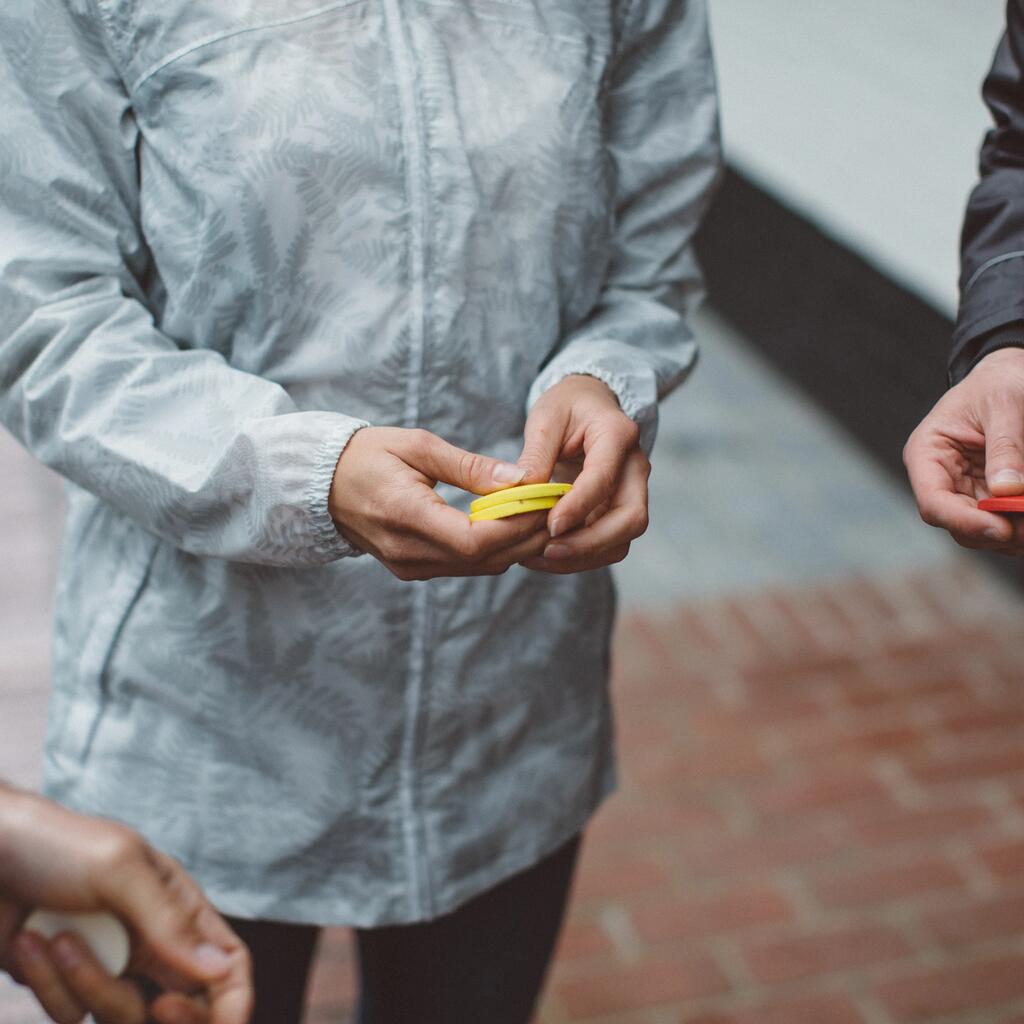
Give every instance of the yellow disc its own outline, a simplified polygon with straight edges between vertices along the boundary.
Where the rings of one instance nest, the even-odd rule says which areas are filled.
[[[567,483],[535,483],[506,488],[478,498],[471,503],[470,508],[471,514],[494,506],[520,500],[527,500],[545,498],[552,498],[556,500],[572,489],[572,485]]]
[[[552,508],[558,501],[560,496],[549,496],[536,498],[518,499],[471,512],[470,517],[471,521],[476,522],[488,520],[495,520],[533,511]]]

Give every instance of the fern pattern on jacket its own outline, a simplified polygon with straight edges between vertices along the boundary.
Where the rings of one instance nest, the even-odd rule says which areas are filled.
[[[502,577],[402,583],[345,544],[326,511],[330,477],[349,437],[363,425],[423,426],[466,448],[515,459],[529,405],[567,373],[589,373],[607,382],[652,447],[659,399],[683,380],[695,353],[685,317],[700,293],[690,242],[718,169],[716,98],[703,0],[36,0],[0,11],[0,418],[24,445],[68,480],[68,514],[54,625],[54,693],[47,744],[46,789],[73,807],[126,820],[188,865],[226,913],[360,926],[432,918],[529,865],[579,830],[615,781],[606,676],[615,597],[607,571],[557,578],[514,568]]]

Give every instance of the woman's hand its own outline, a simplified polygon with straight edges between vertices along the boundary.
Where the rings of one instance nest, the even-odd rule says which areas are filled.
[[[525,445],[518,464],[526,471],[524,482],[544,482],[554,476],[561,479],[576,477],[573,488],[549,513],[548,530],[552,539],[540,555],[522,560],[527,568],[554,573],[574,573],[619,562],[628,554],[630,543],[646,531],[648,523],[648,481],[651,466],[639,443],[639,427],[623,413],[613,392],[597,378],[573,374],[545,392],[535,404],[526,422]]]
[[[163,1024],[247,1024],[253,1000],[249,952],[205,898],[198,886],[173,859],[152,849],[137,833],[113,821],[76,814],[42,798],[0,787],[0,966],[30,987],[50,1018],[60,1024],[76,1024],[90,1012],[98,1024],[140,1024],[151,1019]],[[139,990],[130,980],[111,978],[76,936],[64,934],[49,940],[19,929],[34,908],[74,912],[106,911],[118,917],[130,930],[133,950],[128,972],[144,974],[167,990],[147,1008]]]
[[[336,467],[329,503],[330,512],[342,534],[354,545],[372,554],[400,580],[420,580],[443,576],[497,575],[519,562],[540,554],[548,540],[544,512],[517,516],[502,520],[472,523],[466,514],[446,504],[433,488],[439,480],[480,495],[519,483],[525,473],[516,466],[454,447],[426,430],[367,426],[353,434]]]
[[[1000,349],[984,357],[958,385],[948,390],[912,434],[904,449],[904,460],[922,519],[928,524],[947,530],[960,545],[1017,556],[1024,554],[1024,520],[979,510],[976,503],[985,497],[1024,494],[1024,348]]]

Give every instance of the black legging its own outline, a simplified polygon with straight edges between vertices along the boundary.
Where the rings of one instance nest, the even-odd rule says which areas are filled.
[[[426,923],[355,930],[360,989],[359,1024],[528,1024],[540,991],[564,915],[579,845],[578,837],[531,868],[512,877],[441,918]],[[229,922],[250,949],[253,959],[257,1007],[251,1024],[301,1024],[309,971],[319,931],[318,927],[228,918]]]

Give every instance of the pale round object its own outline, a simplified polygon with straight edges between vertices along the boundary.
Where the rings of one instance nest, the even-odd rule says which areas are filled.
[[[119,976],[127,966],[130,954],[130,942],[128,932],[120,921],[110,913],[64,913],[36,909],[25,922],[22,929],[35,931],[49,940],[62,932],[71,932],[80,937],[106,971],[113,976]]]

